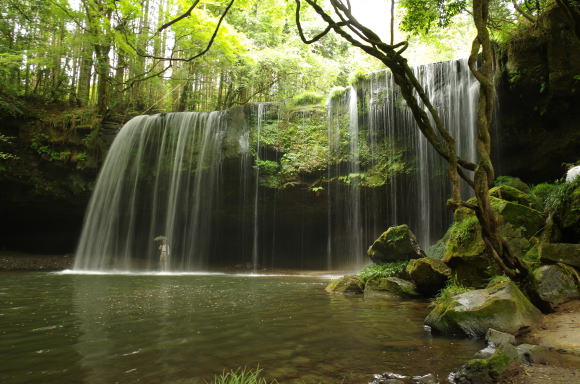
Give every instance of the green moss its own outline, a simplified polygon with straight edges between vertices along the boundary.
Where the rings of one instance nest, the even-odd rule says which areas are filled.
[[[398,296],[407,297],[413,297],[420,296],[414,283],[397,277],[375,277],[367,281],[365,285],[365,294],[369,292],[387,292]]]
[[[490,206],[502,217],[504,221],[517,227],[518,226],[525,228],[527,238],[536,235],[545,226],[545,218],[543,213],[532,208],[515,203],[493,197],[490,197]]]
[[[366,71],[362,69],[358,71],[353,73],[349,76],[349,84],[354,85],[358,83],[369,79],[370,74]]]
[[[344,95],[345,95],[349,88],[345,87],[336,87],[332,88],[329,94],[329,99],[333,99],[341,97]]]
[[[310,91],[306,91],[294,96],[291,100],[291,105],[298,106],[320,104],[325,100],[324,96]]]
[[[556,184],[546,183],[542,183],[537,185],[532,188],[532,193],[541,203],[542,210],[543,209],[545,209],[546,200],[547,200],[549,196],[553,193],[556,188],[558,188]]]
[[[362,293],[364,289],[365,284],[363,280],[358,276],[345,276],[338,279],[333,280],[329,283],[325,289],[326,291],[331,293],[354,294]]]
[[[470,245],[476,237],[478,233],[479,229],[479,223],[477,217],[474,215],[470,215],[463,220],[454,222],[451,226],[448,232],[448,238],[455,243],[460,246],[465,247]]]
[[[405,272],[409,261],[401,261],[397,262],[378,264],[373,264],[366,267],[361,270],[357,275],[365,282],[369,281],[370,279],[377,278],[396,277],[405,276]]]
[[[495,179],[494,184],[496,186],[509,186],[517,189],[525,193],[530,193],[530,187],[520,179],[516,177],[506,176],[500,176]]]
[[[476,382],[487,383],[496,382],[500,375],[510,367],[514,361],[517,361],[518,355],[516,348],[512,345],[502,345],[494,351],[492,355],[486,359],[473,359],[468,361],[460,370],[461,373],[471,378],[471,381]]]
[[[540,200],[535,196],[531,194],[525,193],[520,190],[509,185],[501,185],[490,189],[489,194],[491,196],[505,200],[513,202],[526,206],[541,210],[543,206]]]

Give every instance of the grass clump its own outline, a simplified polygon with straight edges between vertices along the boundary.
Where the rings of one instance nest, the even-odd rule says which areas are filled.
[[[270,381],[260,376],[263,370],[258,367],[255,369],[248,369],[244,368],[240,368],[226,372],[224,371],[220,376],[216,376],[211,382],[211,384],[278,384],[277,380]]]
[[[310,91],[306,91],[297,95],[292,98],[291,103],[293,106],[297,106],[312,105],[321,104],[325,97],[319,94]]]
[[[446,286],[441,290],[433,300],[432,304],[435,305],[441,304],[446,302],[455,296],[469,291],[471,289],[466,287],[459,283],[455,276],[448,280]]]
[[[361,270],[357,275],[365,282],[374,278],[379,278],[394,277],[399,276],[405,272],[408,262],[409,261],[402,261],[400,262],[396,262],[380,264],[373,264],[366,267]]]

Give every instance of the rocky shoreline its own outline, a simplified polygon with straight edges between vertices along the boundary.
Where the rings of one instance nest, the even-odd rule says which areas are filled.
[[[17,271],[57,271],[72,268],[74,258],[72,254],[58,255],[44,255],[16,252],[2,251],[0,254],[0,272]]]

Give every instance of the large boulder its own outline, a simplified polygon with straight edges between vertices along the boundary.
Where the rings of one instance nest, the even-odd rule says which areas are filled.
[[[473,212],[465,209],[460,209],[455,212],[455,221],[449,229],[445,236],[447,240],[442,261],[451,268],[459,283],[463,285],[477,288],[485,286],[486,282],[490,277],[499,272],[496,265],[486,251],[479,223]],[[493,208],[501,217],[500,233],[508,242],[512,251],[517,256],[523,256],[530,248],[529,238],[540,231],[544,224],[544,218],[542,213],[532,208],[491,196],[490,200]],[[515,194],[518,190],[504,186],[496,188],[506,188]],[[470,199],[470,203],[476,203],[475,199]]]
[[[418,290],[424,295],[429,296],[433,296],[443,288],[451,274],[451,270],[445,263],[440,260],[428,258],[412,259],[407,266],[407,272],[412,280],[416,285]]]
[[[580,244],[554,243],[541,243],[538,249],[540,260],[546,262],[562,263],[580,268]]]
[[[474,359],[470,360],[457,370],[451,373],[449,377],[450,382],[457,384],[495,384],[506,374],[511,367],[516,367],[519,363],[519,358],[517,348],[510,344],[505,344],[495,350],[489,357],[481,359]]]
[[[325,289],[328,293],[353,294],[362,294],[364,290],[364,284],[363,280],[359,277],[355,275],[349,275],[333,280],[329,283]]]
[[[527,238],[535,235],[545,226],[545,218],[543,213],[535,209],[513,202],[493,197],[490,197],[490,203],[493,209],[502,217],[504,221],[511,224],[516,227],[521,227],[525,228],[525,234]]]
[[[419,246],[415,236],[407,225],[391,227],[377,238],[368,250],[368,255],[375,264],[401,261],[405,261],[425,256]]]
[[[541,209],[541,202],[537,198],[530,194],[524,192],[519,189],[513,187],[508,185],[500,185],[489,190],[489,195],[493,197],[512,202],[528,207],[536,209]]]
[[[504,281],[490,285],[487,289],[474,290],[454,296],[437,304],[424,321],[435,332],[446,334],[461,334],[473,337],[483,337],[489,328],[508,333],[516,333],[521,329],[535,324],[541,317],[540,311],[535,307],[529,301],[512,281]]]
[[[377,277],[369,280],[366,284],[364,290],[365,295],[382,294],[393,295],[405,297],[412,297],[419,296],[416,285],[409,281],[395,277]]]
[[[474,215],[470,215],[461,220],[454,222],[446,234],[448,238],[445,248],[445,252],[442,261],[451,268],[459,284],[470,287],[483,287],[490,276],[489,271],[493,265],[491,259],[487,255],[481,233],[480,227],[476,217]]]
[[[540,297],[544,300],[554,305],[557,305],[580,296],[580,292],[578,288],[578,273],[571,267],[564,265],[545,265],[538,268],[534,271],[534,276],[537,283],[537,290]]]

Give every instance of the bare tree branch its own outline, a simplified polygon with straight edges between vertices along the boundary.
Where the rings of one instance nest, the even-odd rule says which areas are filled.
[[[198,4],[201,0],[195,0],[193,4],[191,6],[186,12],[174,19],[164,24],[160,27],[158,28],[157,32],[160,32],[168,28],[172,25],[187,17],[189,17],[194,9]]]

